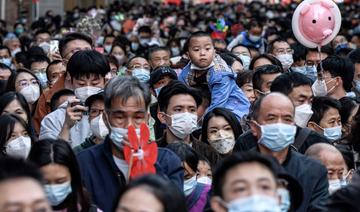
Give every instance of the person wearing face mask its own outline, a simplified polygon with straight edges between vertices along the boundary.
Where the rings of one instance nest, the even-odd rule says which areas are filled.
[[[49,54],[50,52],[50,44],[51,36],[49,31],[42,29],[35,31],[34,40],[34,45],[42,48],[46,54]]]
[[[249,70],[249,68],[251,60],[251,54],[249,48],[241,44],[239,44],[235,46],[230,51],[241,59],[245,72],[247,70]]]
[[[103,115],[104,121],[108,127],[110,132],[102,144],[84,150],[77,155],[80,166],[82,178],[87,189],[92,194],[92,198],[95,204],[105,211],[111,211],[115,208],[120,193],[124,190],[126,185],[129,180],[129,165],[125,160],[123,153],[123,149],[124,145],[128,145],[127,130],[129,126],[134,126],[139,134],[139,128],[141,123],[147,123],[149,113],[148,112],[151,96],[148,86],[140,81],[136,78],[128,76],[114,78],[108,82],[104,90],[105,108],[105,112]],[[157,160],[155,164],[156,174],[172,182],[179,190],[183,190],[183,170],[180,159],[170,150],[158,147],[158,153]]]
[[[160,47],[156,46],[149,49],[148,56],[148,60],[153,70],[160,66],[170,66],[171,64],[170,60],[171,54],[171,52],[169,48],[167,47]]]
[[[281,62],[284,72],[287,72],[293,63],[294,62],[293,57],[294,50],[292,49],[286,40],[279,38],[269,44],[268,49],[268,53],[273,55],[274,56]]]
[[[197,169],[199,161],[198,155],[191,147],[184,143],[172,143],[165,147],[171,150],[178,155],[182,162],[184,170],[184,187],[183,191],[186,199],[186,204],[189,212],[194,212],[203,211],[206,204],[208,200],[208,193],[212,187],[210,185],[197,182]]]
[[[238,154],[234,154],[225,159],[221,165],[216,170],[214,174],[211,200],[210,201],[211,209],[215,212],[238,212],[257,211],[280,212],[281,210],[278,199],[279,199],[279,195],[277,193],[277,183],[278,179],[277,174],[278,172],[270,158],[261,155],[253,152],[247,152],[249,153]],[[261,184],[263,186],[257,186]]]
[[[70,75],[72,84],[76,98],[69,98],[67,104],[59,108],[46,116],[41,123],[40,136],[39,134],[40,139],[51,138],[61,138],[68,141],[74,147],[80,144],[89,136],[90,130],[90,124],[88,120],[88,111],[84,104],[87,98],[92,95],[97,93],[104,88],[105,82],[105,76],[110,70],[109,64],[103,55],[94,50],[85,50],[76,52],[67,64],[67,71]]]
[[[313,130],[323,135],[328,138],[332,142],[342,139],[342,130],[341,117],[339,111],[341,107],[341,103],[337,100],[330,97],[314,97],[312,104],[312,111],[314,112],[308,123],[308,127]]]
[[[98,144],[102,143],[106,136],[108,135],[109,131],[104,121],[103,115],[104,111],[104,99],[103,92],[101,92],[93,95],[86,99],[85,106],[88,107],[89,114],[89,120],[91,132],[91,136],[85,139],[85,142],[82,143],[78,146],[73,149],[77,153],[85,149]]]
[[[290,68],[290,70],[293,72],[297,72],[306,75],[306,68],[305,64],[306,54],[306,46],[305,48],[302,44],[297,43],[290,45],[293,50],[294,50],[293,57],[294,62]]]
[[[127,51],[125,46],[117,42],[114,42],[109,54],[114,56],[116,59],[118,63],[120,68],[124,67],[124,66],[127,62],[128,58],[127,55]]]
[[[304,200],[301,206],[298,210],[300,211],[319,210],[324,207],[324,205],[328,197],[328,192],[327,171],[325,167],[317,162],[295,151],[291,147],[295,140],[296,128],[294,120],[295,109],[292,102],[288,97],[281,93],[273,92],[261,98],[254,103],[251,115],[250,125],[252,134],[257,138],[257,146],[251,150],[259,152],[262,154],[267,155],[274,156],[284,169],[298,181],[303,188],[304,192]]]
[[[0,145],[2,150],[0,154],[4,156],[19,158],[26,159],[28,156],[31,148],[34,142],[34,138],[31,135],[31,130],[24,120],[19,116],[11,114],[6,115],[0,115],[0,136],[1,140]]]
[[[211,147],[205,143],[197,140],[191,133],[198,128],[198,121],[197,110],[202,101],[201,96],[193,89],[178,81],[174,80],[162,88],[158,97],[158,102],[159,106],[158,117],[162,124],[166,125],[164,136],[157,141],[158,146],[165,147],[171,143],[182,142],[191,146],[199,155],[203,155],[210,162],[211,166],[215,166],[219,162],[220,158],[219,154]]]
[[[352,81],[353,87],[353,91],[356,95],[357,97],[360,96],[360,49],[356,49],[352,51],[348,54],[349,59],[351,60],[355,67],[354,74],[353,83]]]
[[[252,81],[254,92],[256,99],[260,97],[269,93],[270,93],[270,88],[272,83],[276,78],[282,74],[282,68],[276,65],[264,65],[258,68],[257,68],[253,74]]]
[[[246,26],[247,30],[242,32],[236,37],[228,44],[227,48],[229,51],[235,46],[239,44],[241,44],[247,47],[253,47],[260,50],[261,53],[264,53],[265,49],[265,40],[262,35],[263,31],[263,25],[259,22],[255,20],[251,20]]]
[[[104,49],[107,54],[110,54],[112,49],[115,38],[114,35],[110,34],[106,35],[104,38],[103,45]]]
[[[341,153],[337,148],[332,145],[328,144],[315,144],[308,149],[305,154],[306,155],[320,162],[326,167],[328,171],[329,189],[329,193],[332,194],[336,191],[346,186],[348,182],[347,182],[346,178],[349,172],[348,170],[346,173],[346,164],[344,159]]]
[[[236,139],[242,134],[241,126],[233,113],[229,110],[225,108],[215,108],[215,109],[206,114],[203,121],[202,128],[202,134],[201,138],[202,142],[207,143],[219,153],[223,157],[227,156],[231,154],[235,144]]]
[[[141,81],[143,82],[147,82],[150,78],[150,71],[151,67],[149,62],[143,57],[139,56],[135,56],[128,61],[127,66],[126,74],[137,78]]]
[[[313,87],[316,96],[328,96],[338,100],[346,96],[355,97],[355,94],[351,91],[353,83],[355,68],[354,64],[352,63],[350,59],[337,56],[329,56],[322,62],[323,72],[323,79],[322,88],[317,86]],[[317,92],[322,90],[324,92]],[[314,85],[317,85],[315,81]],[[319,71],[319,66],[318,69]]]
[[[89,195],[85,190],[83,186],[79,168],[75,155],[68,143],[62,140],[44,139],[46,140],[41,140],[33,145],[28,160],[38,167],[44,177],[44,187],[46,195],[52,207],[53,211],[79,212],[86,211],[97,211],[97,207],[91,204]]]
[[[11,68],[12,66],[12,60],[11,53],[8,47],[4,46],[0,46],[0,63],[2,63],[6,65]]]
[[[46,72],[48,65],[49,67],[50,62],[49,58],[47,56],[43,55],[36,55],[38,56],[34,56],[31,58],[30,67],[31,72],[34,73],[34,74],[40,82],[42,88],[44,89],[48,87],[48,80]]]

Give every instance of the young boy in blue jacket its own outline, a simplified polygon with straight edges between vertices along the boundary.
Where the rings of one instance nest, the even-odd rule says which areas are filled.
[[[224,107],[230,109],[236,115],[239,120],[249,112],[250,103],[245,95],[242,91],[236,84],[235,79],[236,79],[235,74],[232,70],[220,56],[216,54],[213,42],[209,34],[202,32],[195,32],[187,39],[187,54],[191,61],[185,66],[180,74],[179,79],[180,80],[189,86],[194,86],[200,84],[207,84],[211,93],[211,103],[207,111],[210,111],[217,107]]]

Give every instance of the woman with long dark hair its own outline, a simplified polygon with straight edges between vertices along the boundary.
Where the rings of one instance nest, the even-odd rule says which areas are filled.
[[[51,205],[52,205],[54,211],[81,212],[96,211],[96,208],[90,204],[90,199],[83,186],[79,168],[75,155],[67,142],[62,140],[44,139],[34,144],[31,150],[28,160],[32,162],[38,166],[44,177],[45,181],[45,190]]]

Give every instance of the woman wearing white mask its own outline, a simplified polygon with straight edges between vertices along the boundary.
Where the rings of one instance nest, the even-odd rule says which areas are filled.
[[[12,114],[6,115],[0,115],[0,144],[2,149],[1,153],[3,156],[7,156],[21,158],[25,159],[28,157],[32,144],[34,140],[30,135],[30,131],[29,127],[24,120],[20,117]]]
[[[26,69],[17,69],[17,74],[10,76],[7,86],[6,91],[15,91],[21,93],[25,98],[29,106],[32,115],[36,107],[39,98],[42,93],[42,89],[40,85],[40,81],[37,78],[33,73]]]
[[[30,111],[28,104],[25,98],[22,94],[16,92],[10,91],[11,92],[7,92],[0,96],[0,113],[1,115],[8,114],[14,114],[22,118],[27,124],[30,128],[31,133],[30,133],[33,137],[35,134],[35,132],[33,128]]]
[[[170,143],[167,147],[178,155],[182,162],[184,170],[184,192],[186,199],[186,204],[189,212],[203,211],[208,199],[208,193],[211,187],[209,184],[204,184],[197,181],[197,169],[199,161],[199,157],[197,153],[188,145],[184,143]]]
[[[242,133],[241,127],[235,115],[229,110],[225,108],[216,108],[205,115],[203,122],[202,129],[202,134],[201,138],[202,142],[209,143],[220,155],[224,157],[231,154],[235,144],[236,140]]]
[[[70,146],[63,140],[44,139],[34,144],[29,156],[28,160],[32,162],[39,167],[43,175],[45,183],[45,191],[54,211],[69,212],[79,212],[96,211],[96,206],[90,204],[89,196],[84,189],[82,184],[80,172],[76,158]]]
[[[120,44],[121,43],[114,42],[110,52],[109,54],[114,56],[117,59],[120,69],[125,69],[125,65],[127,62],[127,54],[126,47]]]
[[[103,116],[105,106],[104,103],[104,99],[103,92],[90,96],[85,102],[85,106],[88,107],[89,113],[88,112],[91,132],[91,136],[87,138],[86,138],[84,142],[78,146],[74,148],[74,152],[77,153],[85,149],[95,145],[98,144],[102,143],[106,136],[108,135],[109,131],[104,121]]]

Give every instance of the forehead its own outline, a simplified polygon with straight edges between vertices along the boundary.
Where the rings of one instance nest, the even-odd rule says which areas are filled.
[[[143,96],[132,96],[127,98],[119,96],[115,97],[114,97],[111,102],[111,108],[109,109],[114,110],[119,109],[127,112],[128,109],[130,113],[132,111],[146,110],[146,107],[145,102]]]
[[[234,182],[239,180],[244,181],[249,181],[247,182],[255,181],[259,178],[267,178],[272,180],[275,184],[275,179],[273,175],[269,169],[263,165],[257,162],[245,162],[235,166],[227,171],[225,178],[225,184],[231,184]],[[250,173],[249,170],[253,170]]]
[[[290,92],[289,96],[296,96],[294,97],[301,95],[307,96],[311,96],[312,94],[312,90],[310,85],[302,85],[300,86],[294,87],[292,91]]]
[[[63,51],[63,53],[66,53],[72,51],[73,49],[80,48],[89,48],[90,50],[91,46],[91,45],[84,40],[76,39],[77,40],[73,40],[69,42],[65,45],[65,47]]]
[[[328,151],[321,151],[320,154],[320,158],[324,165],[328,168],[336,166],[344,166],[345,168],[345,162],[343,158],[343,157],[340,152]]]
[[[202,45],[210,45],[208,44],[212,45],[213,44],[212,39],[208,36],[195,36],[197,37],[192,37],[189,42],[190,47],[191,46]]]
[[[333,116],[338,117],[340,116],[339,112],[336,108],[330,107],[329,109],[324,112],[323,119],[335,117]]]
[[[287,42],[283,41],[276,41],[274,44],[274,48],[284,48],[287,49],[285,48],[290,48],[290,46]]]
[[[310,60],[314,61],[319,60],[319,56],[318,52],[314,51],[309,51],[306,56],[306,60]],[[321,52],[321,59],[323,60],[327,58],[329,56],[325,53]]]
[[[239,46],[235,48],[234,47],[233,52],[238,53],[243,53],[244,52],[249,53],[249,50],[246,48],[242,46]]]
[[[133,61],[132,59],[129,65],[131,66],[136,65],[140,64],[138,65],[148,64],[148,61],[145,59],[140,57],[136,57],[138,58],[134,58]]]
[[[1,55],[5,54],[9,55],[9,53],[7,49],[2,49],[0,50],[0,54],[3,54]]]
[[[195,106],[196,108],[196,102],[194,98],[191,95],[187,94],[179,94],[172,96],[169,100],[169,107],[174,106],[180,106],[178,105],[185,106]]]
[[[25,72],[21,72],[17,75],[16,80],[17,81],[18,81],[26,79],[26,80],[35,79],[35,77],[34,77],[30,74]]]
[[[170,54],[168,51],[164,50],[158,50],[154,52],[152,52],[151,56],[154,57],[158,57],[171,55]]]
[[[289,114],[293,115],[294,113],[294,107],[291,101],[288,99],[284,97],[276,95],[277,96],[267,96],[262,102],[260,108],[260,113],[259,115],[264,117],[270,114],[281,115],[285,115]]]

